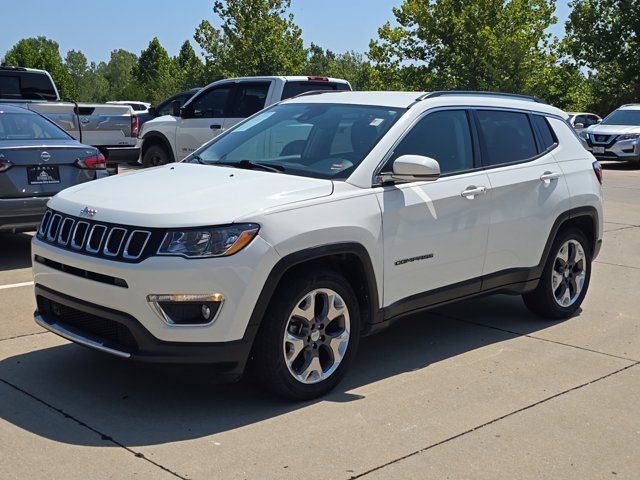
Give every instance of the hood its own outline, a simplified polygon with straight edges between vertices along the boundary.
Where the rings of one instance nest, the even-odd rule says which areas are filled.
[[[97,210],[94,220],[135,226],[154,227],[181,227],[230,224],[242,217],[278,206],[330,195],[333,191],[333,181],[260,171],[182,163],[176,163],[128,174],[118,175],[70,188],[60,193],[49,202],[49,208],[77,216],[86,207]]]
[[[640,126],[626,125],[608,125],[598,124],[589,127],[582,131],[590,134],[605,135],[637,134],[640,134]]]

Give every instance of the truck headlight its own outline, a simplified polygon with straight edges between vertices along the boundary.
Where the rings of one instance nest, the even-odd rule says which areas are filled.
[[[622,134],[624,135],[620,135],[617,139],[618,141],[631,140],[635,140],[639,138],[640,136],[640,135],[636,134]]]
[[[230,256],[241,250],[249,244],[257,234],[260,226],[256,224],[239,224],[220,227],[211,227],[177,230],[168,231],[165,236],[156,254],[166,256],[180,256],[188,258],[200,258]]]

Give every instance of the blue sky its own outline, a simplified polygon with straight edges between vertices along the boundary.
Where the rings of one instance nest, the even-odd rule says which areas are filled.
[[[148,43],[156,35],[171,55],[175,55],[183,41],[189,38],[195,46],[193,34],[197,26],[204,17],[215,23],[212,9],[213,0],[57,0],[17,0],[3,2],[0,35],[0,58],[19,39],[30,36],[44,35],[57,41],[60,45],[62,54],[71,49],[81,49],[90,60],[108,60],[110,51],[120,47],[138,54]],[[349,50],[366,51],[370,39],[375,36],[379,26],[393,18],[391,8],[401,4],[402,0],[292,0],[292,9],[297,23],[302,27],[305,44],[314,42],[337,52]],[[551,30],[556,34],[562,34],[564,21],[568,12],[567,0],[557,0],[559,24]]]

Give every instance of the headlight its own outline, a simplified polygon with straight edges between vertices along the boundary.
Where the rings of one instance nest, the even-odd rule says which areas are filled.
[[[639,134],[622,134],[624,135],[620,135],[617,140],[619,141],[630,140],[634,140],[639,138],[640,136]]]
[[[579,137],[585,140],[589,139],[588,138],[588,133],[584,130],[579,133]]]
[[[229,256],[235,254],[249,244],[259,231],[259,224],[239,224],[222,227],[199,228],[170,231],[166,233],[157,253],[158,255],[179,256],[190,258],[199,258]]]

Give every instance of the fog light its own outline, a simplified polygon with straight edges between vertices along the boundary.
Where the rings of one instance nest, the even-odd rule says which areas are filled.
[[[164,294],[162,295],[148,295],[147,300],[159,316],[170,326],[203,326],[208,325],[214,322],[225,298],[222,294]]]

